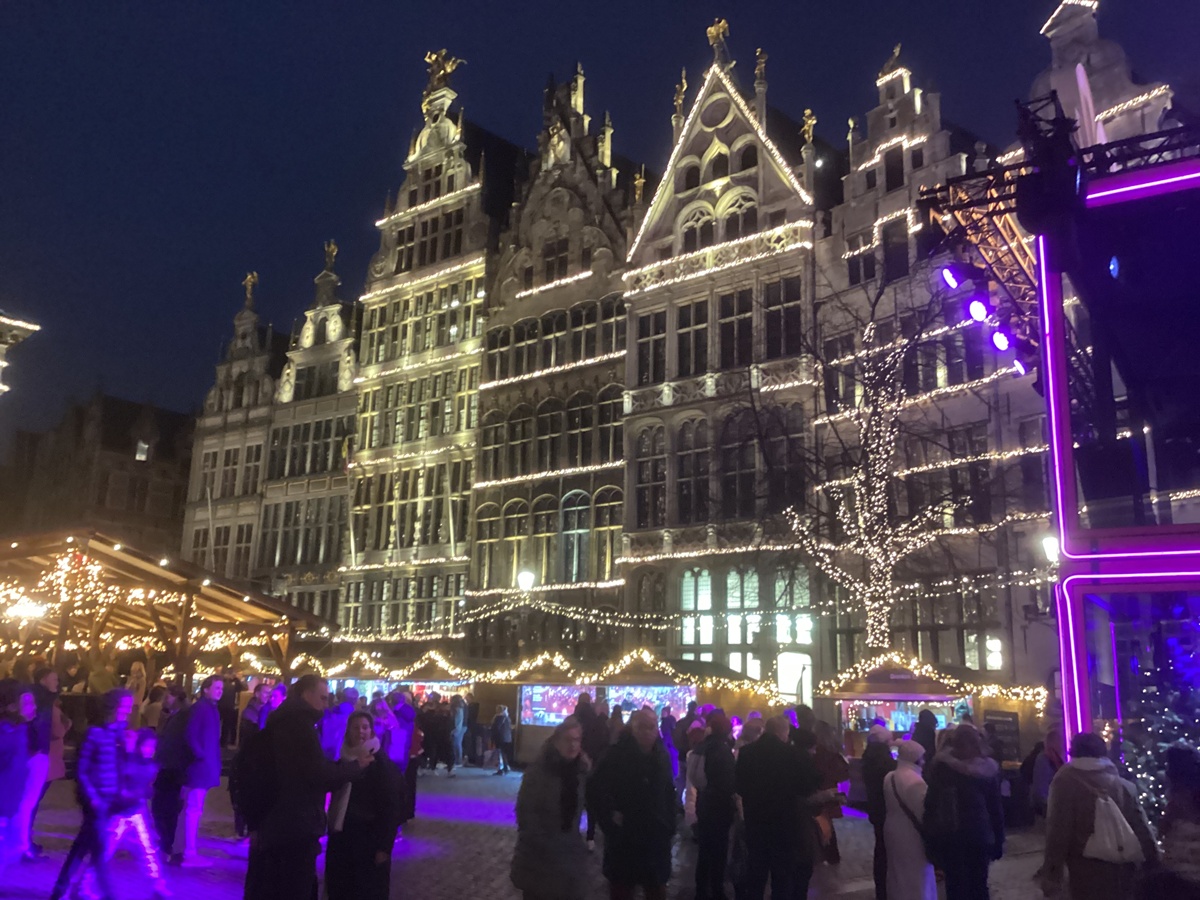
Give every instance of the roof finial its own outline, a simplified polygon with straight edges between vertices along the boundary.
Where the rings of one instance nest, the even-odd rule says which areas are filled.
[[[766,64],[768,60],[768,54],[761,48],[756,48],[756,57],[755,78],[756,82],[766,82],[765,70]]]
[[[644,188],[646,180],[644,174],[645,167],[643,163],[639,172],[635,174],[633,181],[634,189],[634,200],[635,204],[641,204],[643,200]]]
[[[901,50],[901,43],[897,43],[894,47],[892,55],[880,71],[879,78],[883,78],[900,68],[899,61]]]
[[[334,240],[330,239],[324,243],[325,257],[325,271],[333,272],[335,260],[339,250],[338,246]]]
[[[451,55],[443,48],[439,50],[427,52],[423,60],[427,63],[428,82],[423,94],[423,107],[436,92],[449,88],[448,82],[450,74],[460,66],[465,65],[466,61]],[[451,100],[454,96],[451,92],[450,96]]]
[[[259,282],[259,278],[256,271],[252,271],[247,273],[241,284],[245,287],[245,309],[254,309],[254,298],[253,294],[254,288]]]
[[[729,60],[726,42],[729,35],[729,26],[727,20],[723,18],[717,18],[706,30],[707,37],[714,54],[714,62],[724,65],[728,64]]]
[[[675,113],[676,116],[682,116],[682,111],[686,92],[688,85],[686,75],[686,66],[681,71],[681,80],[675,87],[674,101]]]

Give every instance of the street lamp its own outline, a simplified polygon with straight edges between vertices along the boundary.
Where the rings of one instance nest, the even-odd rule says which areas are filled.
[[[1058,537],[1054,535],[1046,535],[1041,539],[1042,548],[1045,556],[1048,562],[1055,563],[1059,562],[1060,552],[1060,545]]]
[[[535,581],[535,574],[531,571],[526,569],[517,573],[517,582],[519,590],[523,593],[528,593],[533,589]]]

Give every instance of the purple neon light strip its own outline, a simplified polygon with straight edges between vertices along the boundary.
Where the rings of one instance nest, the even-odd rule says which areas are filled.
[[[1110,631],[1114,677],[1114,699],[1118,724],[1123,724],[1123,719],[1121,708],[1119,683],[1120,681],[1120,668],[1118,664],[1117,644],[1115,633],[1115,623],[1112,621],[1110,613]]]
[[[1200,180],[1200,171],[1194,171],[1183,174],[1149,181],[1144,181],[1087,194],[1087,205],[1106,205],[1111,202],[1117,202],[1110,198],[1117,198],[1122,201],[1134,198],[1122,195],[1131,194],[1148,197],[1170,192],[1177,189],[1175,186],[1190,181]]]

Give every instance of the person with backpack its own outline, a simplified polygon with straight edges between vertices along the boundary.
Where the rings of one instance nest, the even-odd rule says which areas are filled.
[[[926,748],[915,739],[896,742],[897,768],[884,777],[884,799],[886,806],[884,831],[887,853],[887,887],[889,900],[937,900],[937,888],[934,870],[926,856],[923,837],[924,802],[928,787],[922,775],[922,765]]]
[[[373,758],[370,754],[351,760],[334,762],[325,757],[318,732],[328,702],[328,685],[324,679],[310,673],[296,680],[283,704],[270,715],[265,728],[246,743],[245,752],[238,757],[237,776],[241,789],[236,801],[250,831],[250,849],[243,900],[315,900],[317,893],[316,861],[326,826],[325,795],[360,777]]]
[[[1002,858],[1005,834],[1000,792],[998,763],[985,755],[982,737],[972,724],[961,723],[948,739],[948,748],[937,754],[926,772],[928,785],[922,818],[927,856],[934,865],[945,873],[946,900],[988,900],[988,870],[991,862]]]
[[[1070,900],[1125,900],[1133,896],[1139,864],[1157,863],[1157,848],[1133,784],[1120,778],[1101,737],[1090,733],[1076,734],[1070,744],[1070,760],[1056,773],[1050,787],[1045,855],[1040,874],[1043,892],[1048,897],[1060,892],[1064,867],[1068,874]]]

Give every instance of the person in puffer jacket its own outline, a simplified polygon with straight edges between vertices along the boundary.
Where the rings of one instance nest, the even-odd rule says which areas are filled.
[[[1058,770],[1050,784],[1044,864],[1040,872],[1044,895],[1060,894],[1064,866],[1069,874],[1069,897],[1073,900],[1122,900],[1132,896],[1138,872],[1137,864],[1112,862],[1084,857],[1083,851],[1094,830],[1097,797],[1106,796],[1114,801],[1137,837],[1146,863],[1155,864],[1158,857],[1157,848],[1133,784],[1120,778],[1112,761],[1108,759],[1105,741],[1097,735],[1086,733],[1073,736],[1070,748],[1070,761]]]
[[[125,763],[125,729],[133,708],[133,696],[129,691],[118,688],[108,691],[102,698],[106,724],[89,728],[80,747],[77,762],[77,794],[83,810],[83,822],[60,872],[51,895],[51,900],[61,900],[80,873],[85,862],[90,857],[102,898],[108,900],[114,896],[107,866],[106,849],[111,823],[120,800],[122,771]]]

